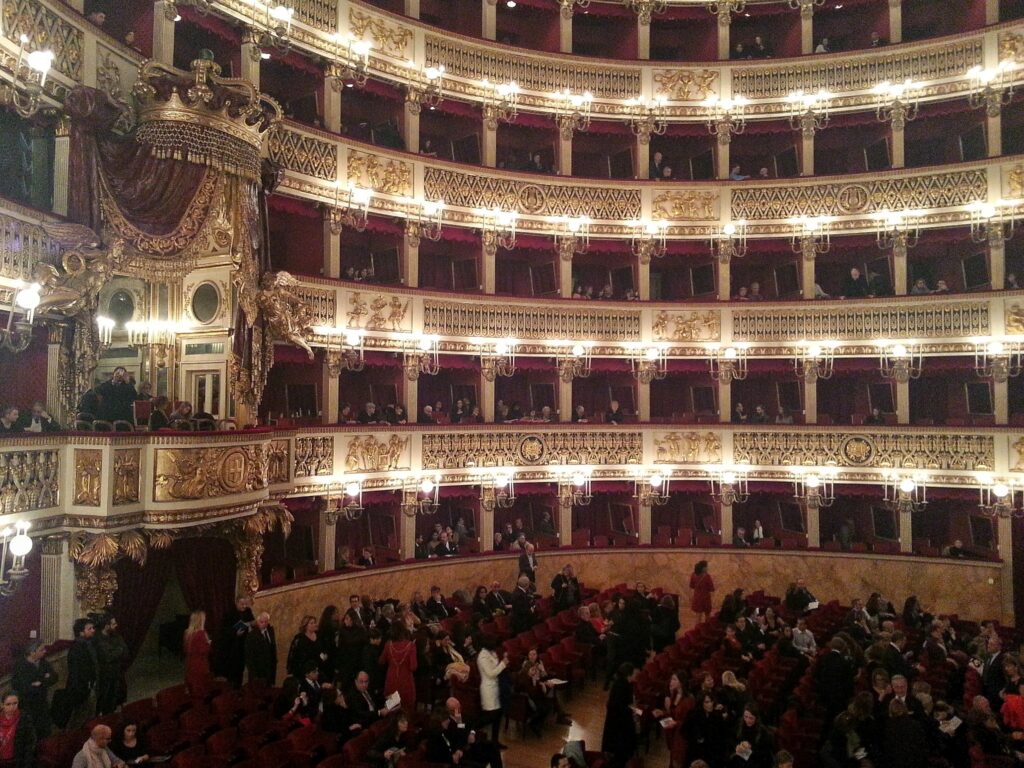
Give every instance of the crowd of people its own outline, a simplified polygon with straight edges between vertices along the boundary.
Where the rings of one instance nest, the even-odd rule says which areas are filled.
[[[613,285],[607,282],[600,290],[595,292],[595,287],[591,284],[585,284],[576,282],[573,287],[571,298],[582,300],[598,300],[639,301],[640,297],[639,292],[631,286],[626,288],[621,292],[616,294]]]
[[[382,407],[372,402],[366,402],[359,408],[350,403],[340,404],[338,424],[359,425],[405,425],[411,423],[407,412],[401,403],[390,403]],[[458,398],[450,407],[440,400],[423,406],[416,418],[415,423],[421,425],[477,424],[485,423],[479,405],[468,398]],[[561,413],[549,405],[526,409],[516,400],[499,399],[495,405],[494,423],[560,423]],[[608,407],[603,413],[603,423],[622,424],[628,416],[617,400],[611,400]],[[571,423],[589,423],[594,419],[584,405],[575,405],[570,418]]]
[[[755,406],[753,414],[749,413],[742,402],[736,402],[731,417],[731,422],[735,424],[794,424],[794,417],[792,412],[784,406],[780,406],[774,418],[769,415],[764,405],[759,403]]]

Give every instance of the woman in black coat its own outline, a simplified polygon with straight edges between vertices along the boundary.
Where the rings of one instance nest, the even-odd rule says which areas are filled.
[[[758,712],[751,704],[744,708],[735,732],[734,751],[730,758],[729,765],[740,765],[749,768],[771,768],[773,764],[774,746],[774,739],[771,733],[762,723]]]
[[[915,718],[909,715],[906,705],[898,699],[893,699],[889,706],[889,715],[884,731],[883,765],[889,768],[925,768],[928,763],[929,750],[926,732],[923,725]]]
[[[653,613],[651,631],[653,649],[658,652],[674,642],[680,626],[677,607],[671,595],[664,595]]]
[[[687,747],[686,760],[688,765],[697,760],[703,760],[714,768],[721,765],[728,746],[728,712],[724,706],[716,701],[711,692],[698,696],[698,702],[687,718],[684,727],[684,733]]]
[[[36,764],[35,758],[37,739],[31,716],[19,708],[19,697],[15,694],[11,693],[4,696],[0,704],[0,733],[7,739],[13,738],[12,760],[8,763],[11,768],[33,768]]]
[[[633,708],[633,689],[632,684],[636,676],[636,670],[632,664],[624,663],[618,669],[610,688],[602,737],[602,751],[611,755],[610,768],[623,768],[636,752],[637,736]]]

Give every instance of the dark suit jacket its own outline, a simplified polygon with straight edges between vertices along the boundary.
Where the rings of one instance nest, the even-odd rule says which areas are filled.
[[[984,695],[988,698],[993,707],[1001,706],[999,693],[1006,684],[1005,674],[1003,668],[1003,654],[1001,651],[985,661],[982,668],[982,687]]]
[[[299,683],[299,694],[305,693],[307,697],[307,702],[301,709],[300,714],[310,717],[315,719],[319,712],[320,702],[322,698],[322,690],[319,682],[314,683],[304,676]]]
[[[916,674],[916,669],[903,657],[902,652],[889,643],[884,649],[881,660],[882,664],[889,673],[891,677],[895,675],[901,675],[907,678],[908,681],[913,679]]]
[[[533,606],[533,596],[529,593],[519,588],[513,592],[512,601],[511,623],[513,632],[517,633],[529,630],[534,625]]]
[[[520,575],[524,574],[529,578],[532,583],[536,583],[536,577],[537,559],[535,554],[532,556],[523,551],[519,556],[518,563]]]
[[[439,621],[449,617],[451,612],[444,602],[442,598],[441,602],[431,599],[426,602],[426,614],[428,618],[435,619]]]
[[[371,702],[367,702],[365,696],[357,690],[353,688],[350,692],[346,694],[345,701],[351,714],[353,721],[362,724],[364,728],[379,719],[379,710],[383,707],[371,696]]]
[[[439,542],[434,550],[434,554],[439,557],[450,557],[458,554],[458,547],[450,541],[446,542]]]
[[[91,640],[77,639],[69,650],[67,659],[68,667],[68,677],[66,687],[76,704],[81,702],[88,698],[90,689],[96,685],[98,670],[98,661],[95,646]]]
[[[276,679],[277,655],[276,640],[273,626],[267,628],[267,637],[260,631],[258,627],[254,627],[252,631],[246,636],[244,652],[245,656],[245,665],[251,679],[258,679],[266,681],[269,685],[274,686]]]
[[[508,613],[510,602],[502,592],[496,593],[492,591],[489,591],[485,599],[492,611],[500,610]]]
[[[831,650],[819,659],[814,675],[815,681],[815,688],[819,698],[830,712],[836,712],[844,708],[853,696],[854,670],[853,665],[847,658],[837,651]]]

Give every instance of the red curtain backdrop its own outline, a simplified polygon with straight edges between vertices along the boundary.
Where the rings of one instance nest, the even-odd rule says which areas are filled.
[[[172,545],[171,552],[175,571],[189,610],[204,610],[206,614],[206,628],[211,637],[217,637],[223,618],[234,603],[237,566],[233,548],[227,540],[216,538],[181,539]]]
[[[121,633],[129,648],[130,659],[134,659],[140,649],[151,626],[164,593],[165,587],[173,565],[169,551],[150,551],[145,567],[123,557],[114,567],[118,583],[111,610],[118,622]]]

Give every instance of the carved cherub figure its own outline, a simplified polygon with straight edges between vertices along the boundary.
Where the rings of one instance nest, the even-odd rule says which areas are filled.
[[[261,280],[261,286],[257,296],[257,303],[263,314],[269,334],[273,339],[285,340],[305,350],[311,360],[315,356],[307,340],[312,332],[313,318],[311,310],[306,302],[295,289],[300,282],[288,272],[280,271],[275,273],[266,273]]]

